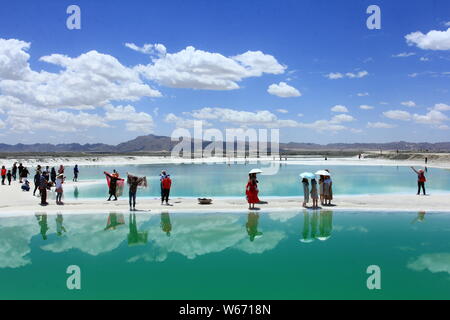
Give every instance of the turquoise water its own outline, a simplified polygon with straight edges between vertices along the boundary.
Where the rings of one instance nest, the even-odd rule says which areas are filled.
[[[151,187],[140,191],[139,196],[146,197],[156,197],[160,196],[159,177],[160,171],[167,168],[173,179],[172,197],[243,197],[249,170],[255,167],[265,168],[264,164],[253,165],[235,164],[231,165],[221,164],[185,164],[173,165],[142,165],[109,167],[93,166],[81,167],[80,180],[97,180],[97,183],[85,185],[81,184],[75,189],[66,189],[66,195],[69,199],[78,198],[102,198],[107,197],[108,191],[103,172],[117,169],[123,177],[127,172],[147,176]],[[417,177],[409,167],[382,166],[327,166],[333,175],[335,195],[350,195],[373,194],[402,193],[414,194],[417,190]],[[277,175],[259,175],[260,187],[260,192],[263,197],[278,196],[299,196],[301,191],[300,187],[299,174],[306,171],[314,172],[323,168],[315,166],[299,165],[284,165],[279,168]],[[441,193],[450,191],[450,171],[430,168],[427,173],[428,182],[427,187],[431,193]],[[67,176],[71,178],[72,168],[67,168]]]
[[[450,299],[450,214],[428,213],[324,212],[301,212],[235,214],[213,213],[206,214],[185,213],[133,216],[116,214],[78,215],[57,216],[41,214],[26,217],[0,218],[0,299],[81,299],[316,299]],[[79,266],[81,273],[81,291],[71,291],[66,288],[66,270],[69,265]],[[371,291],[366,288],[367,268],[370,264],[381,267],[381,291]]]

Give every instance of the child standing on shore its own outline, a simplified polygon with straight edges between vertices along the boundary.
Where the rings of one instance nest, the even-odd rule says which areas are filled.
[[[12,179],[12,175],[11,170],[8,170],[7,175],[8,184],[10,187]]]

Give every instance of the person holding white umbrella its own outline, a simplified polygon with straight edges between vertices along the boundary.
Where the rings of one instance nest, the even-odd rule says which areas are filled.
[[[315,173],[315,174],[320,176],[319,182],[320,186],[320,194],[321,204],[330,206],[333,199],[332,183],[331,176],[329,170],[320,170]]]
[[[246,188],[246,193],[247,201],[249,205],[249,210],[255,210],[255,204],[260,203],[258,196],[259,191],[258,186],[257,174],[261,173],[263,172],[259,169],[254,169],[249,172],[249,179]]]
[[[315,177],[315,175],[311,173],[307,172],[303,172],[305,173],[300,174],[300,179],[301,177],[302,181],[304,196],[303,207],[306,208],[308,203],[309,203],[310,193],[309,184],[309,180],[307,179],[314,179]]]

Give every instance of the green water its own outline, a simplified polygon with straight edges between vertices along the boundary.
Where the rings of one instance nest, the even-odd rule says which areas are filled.
[[[251,168],[259,167],[268,172],[267,164],[261,163],[255,165],[233,164],[187,164],[118,166],[114,167],[88,166],[80,168],[80,180],[93,180],[97,182],[86,184],[81,183],[75,188],[66,188],[65,197],[69,199],[80,198],[107,198],[108,191],[103,171],[111,171],[116,168],[123,177],[128,172],[148,177],[150,188],[139,192],[139,197],[156,197],[160,196],[159,177],[160,172],[165,168],[172,175],[173,183],[171,193],[173,197],[244,197],[244,192],[248,177],[248,173]],[[415,194],[417,190],[417,177],[409,167],[381,166],[327,166],[333,176],[333,186],[335,195],[349,195],[402,193]],[[318,166],[289,164],[280,166],[274,175],[259,175],[260,186],[260,193],[262,197],[278,196],[293,197],[299,196],[304,191],[300,186],[299,174],[306,171],[313,172],[323,168]],[[429,193],[437,193],[450,192],[450,171],[446,170],[430,168],[427,173],[428,182],[427,186]],[[72,168],[67,168],[66,172],[70,180]]]
[[[135,216],[113,214],[48,216],[44,215],[0,218],[0,299],[53,299],[99,299],[329,299],[450,299],[450,214],[428,213],[368,213],[323,211],[318,213],[294,212],[249,214],[245,212],[238,214],[211,213],[139,214]],[[75,264],[81,268],[81,291],[71,291],[66,288],[66,268]],[[381,291],[368,291],[366,268],[371,265],[378,265],[381,269]]]

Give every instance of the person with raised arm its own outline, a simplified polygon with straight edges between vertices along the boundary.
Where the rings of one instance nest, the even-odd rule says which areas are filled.
[[[426,191],[425,184],[427,181],[425,174],[425,171],[421,169],[419,170],[417,170],[413,167],[411,167],[414,172],[418,175],[418,190],[417,195],[420,195],[420,192],[423,191],[423,195],[426,195]]]

